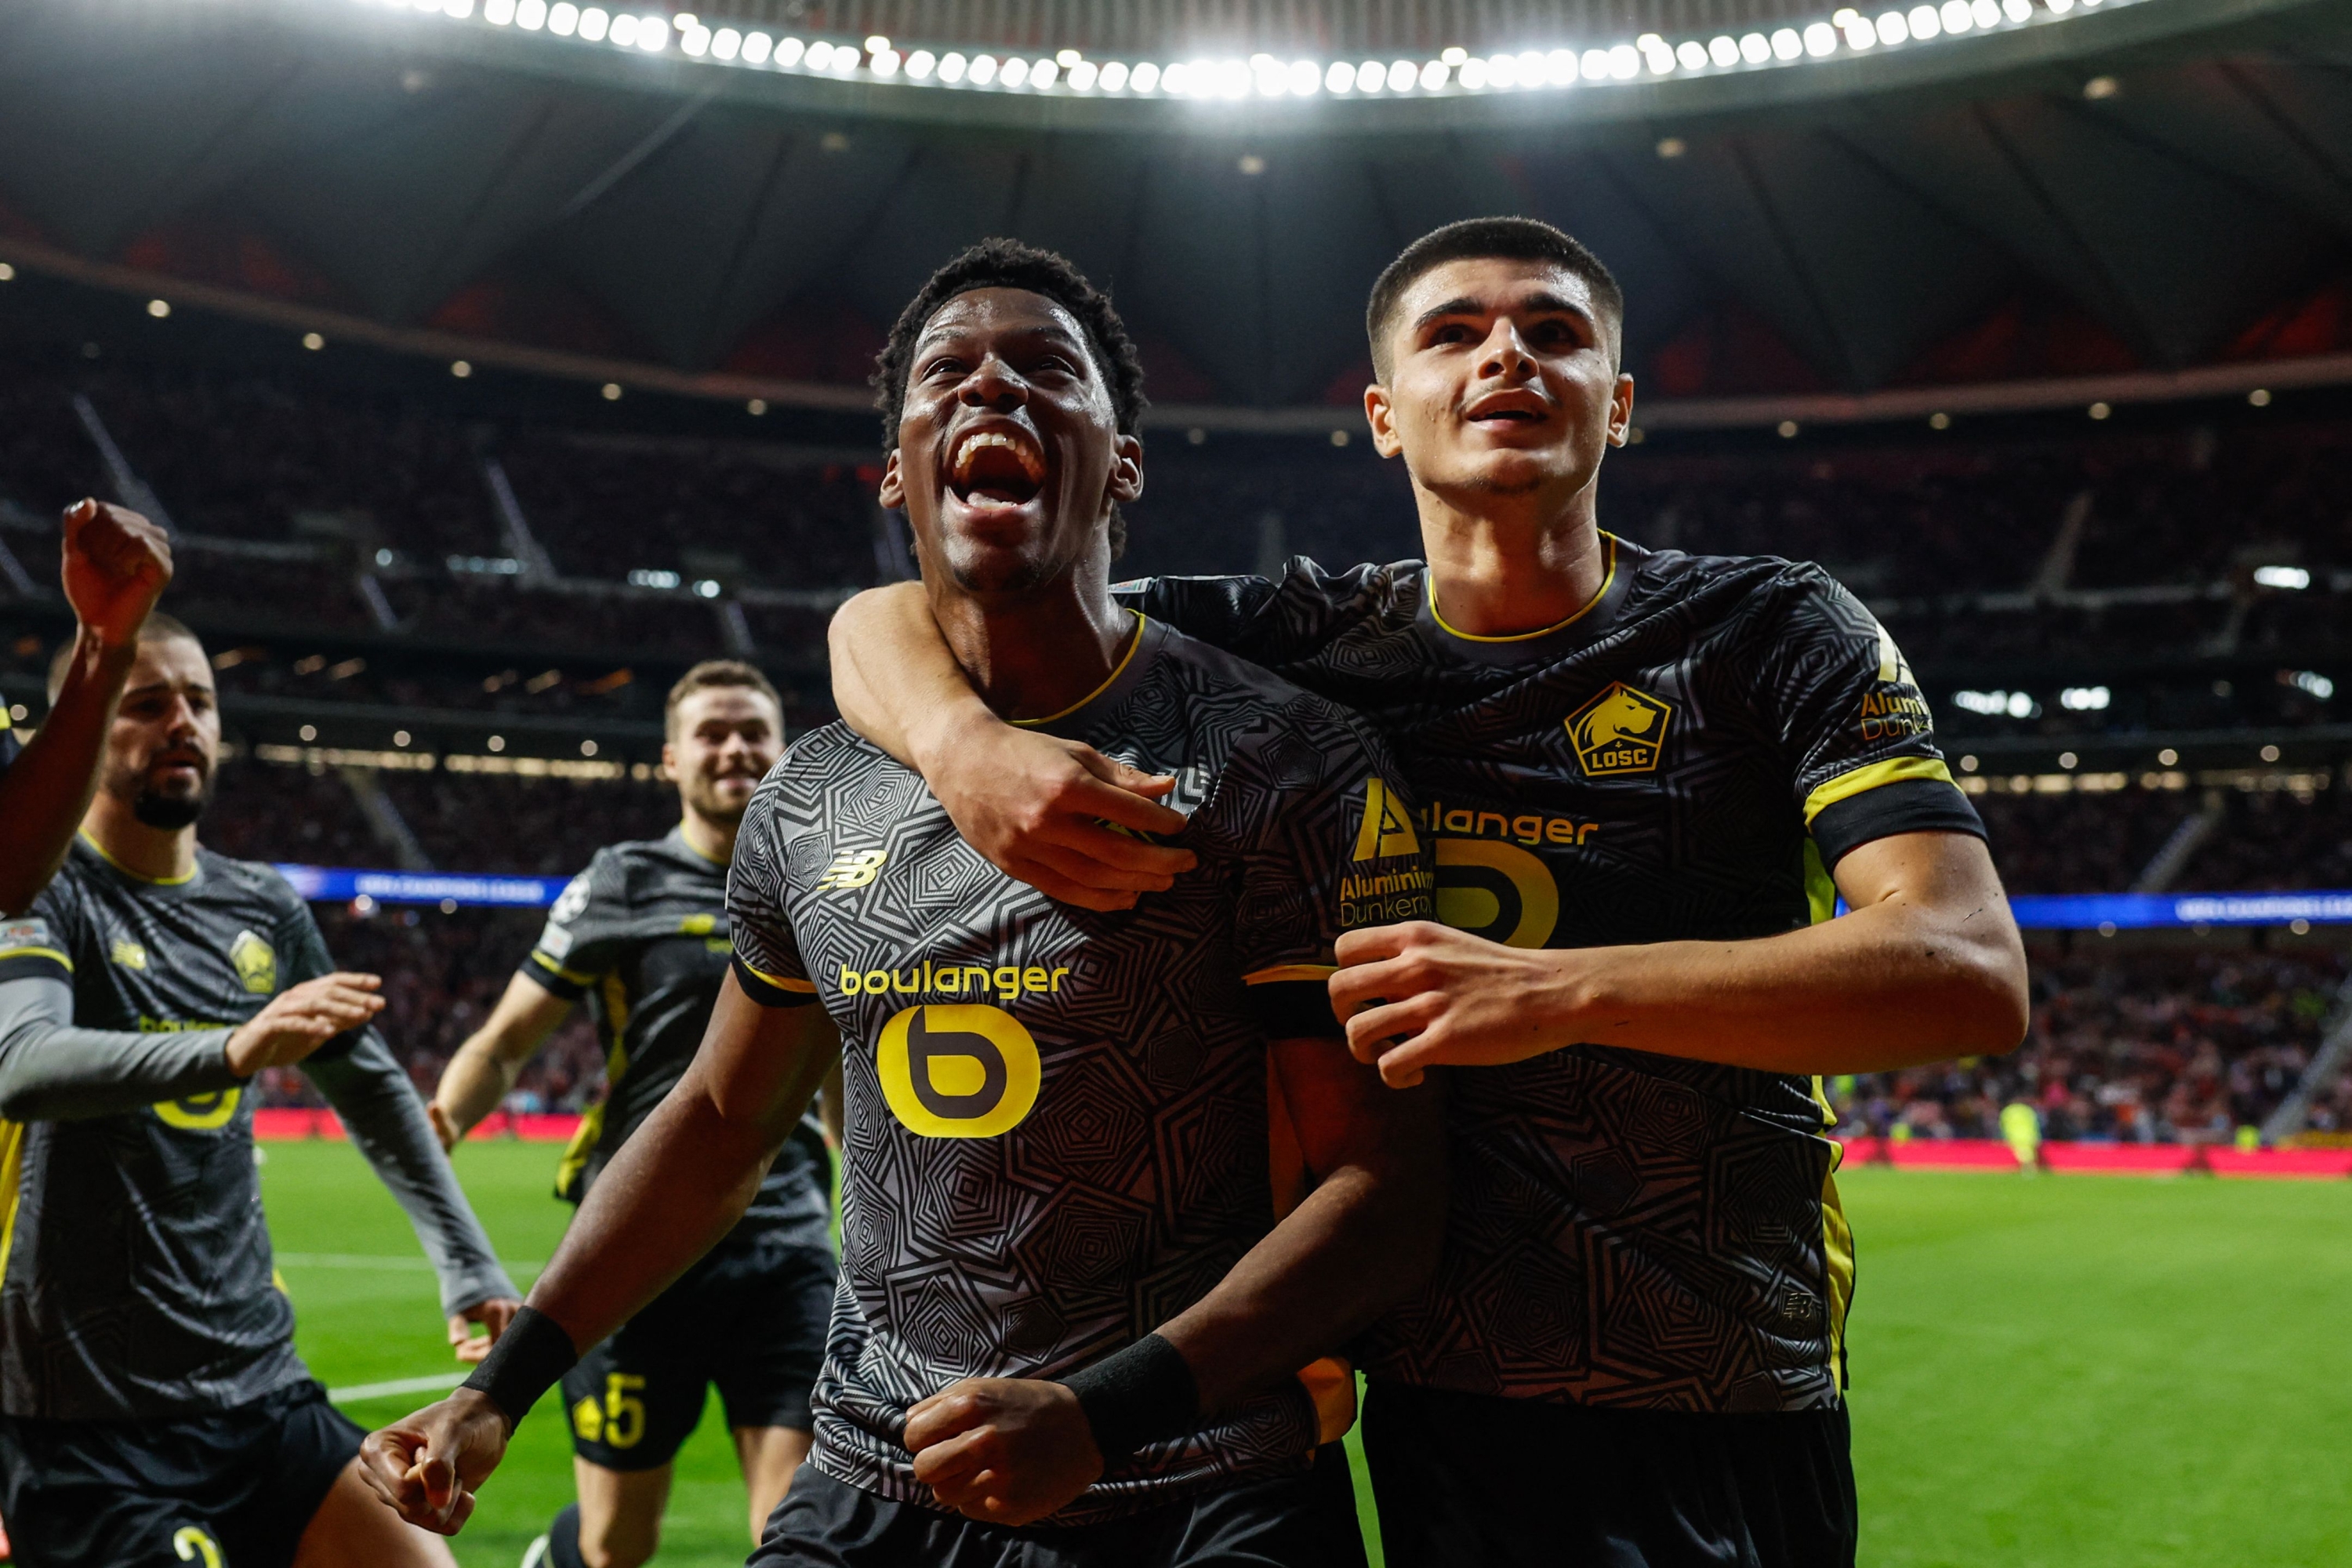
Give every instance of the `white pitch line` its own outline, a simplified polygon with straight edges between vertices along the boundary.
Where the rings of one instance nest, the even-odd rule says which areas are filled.
[[[327,1396],[331,1404],[340,1405],[379,1397],[441,1391],[455,1387],[463,1382],[467,1373],[450,1373],[361,1384],[329,1391]]]

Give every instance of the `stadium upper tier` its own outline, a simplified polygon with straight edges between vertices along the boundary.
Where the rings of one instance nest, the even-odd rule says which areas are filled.
[[[1244,5],[733,0],[725,7],[383,0],[20,0],[0,68],[0,268],[100,285],[167,313],[233,312],[333,356],[368,342],[444,365],[557,372],[582,401],[659,388],[772,406],[854,411],[881,331],[931,267],[975,237],[1003,232],[1062,248],[1114,291],[1142,338],[1165,425],[1315,430],[1347,414],[1367,377],[1360,305],[1377,269],[1413,236],[1454,217],[1512,211],[1550,218],[1590,241],[1626,280],[1625,351],[1654,428],[2108,403],[2352,378],[2351,0],[1957,0],[1841,8],[1829,0],[1625,0],[1625,4],[1282,0]]]

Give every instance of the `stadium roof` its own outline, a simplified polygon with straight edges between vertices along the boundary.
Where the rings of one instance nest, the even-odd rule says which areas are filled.
[[[1529,212],[1579,233],[1620,271],[1629,293],[1628,351],[1651,425],[1903,413],[2352,380],[2352,0],[1975,0],[1820,15],[1807,0],[725,0],[698,12],[473,0],[18,0],[0,74],[0,260],[337,337],[617,382],[821,407],[856,406],[882,329],[931,267],[970,239],[1006,232],[1064,250],[1112,289],[1145,342],[1155,399],[1185,421],[1313,428],[1343,420],[1367,374],[1360,303],[1378,268],[1414,234],[1459,216]]]

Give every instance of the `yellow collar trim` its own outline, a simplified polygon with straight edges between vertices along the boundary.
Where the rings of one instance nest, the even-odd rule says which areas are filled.
[[[1036,719],[1010,721],[1017,727],[1034,727],[1056,721],[1078,711],[1095,700],[1118,681],[1139,647],[1147,620],[1141,612],[1129,609],[1127,613],[1135,616],[1136,626],[1126,650],[1104,681],[1080,700],[1057,712]]]
[[[142,875],[124,866],[105,851],[85,829],[78,830],[79,839],[109,865],[126,876],[141,883],[152,886],[175,886],[184,885],[194,879],[195,871],[176,877],[152,878]]]
[[[725,868],[730,865],[730,861],[718,859],[709,855],[694,843],[690,833],[687,831],[687,821],[682,816],[678,830],[681,841],[691,853],[709,865]]]
[[[1458,630],[1446,622],[1439,610],[1435,595],[1435,574],[1432,571],[1427,577],[1427,592],[1430,610],[1433,620],[1448,635],[1466,641],[1489,644],[1523,642],[1549,636],[1572,625],[1585,616],[1604,598],[1612,584],[1618,563],[1617,538],[1604,531],[1600,531],[1600,537],[1606,542],[1608,563],[1603,582],[1591,598],[1583,605],[1563,619],[1546,627],[1523,633],[1496,636],[1481,636]]]

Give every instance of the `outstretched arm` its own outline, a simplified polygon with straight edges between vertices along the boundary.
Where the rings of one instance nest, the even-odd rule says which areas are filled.
[[[345,973],[324,975],[282,992],[251,1020],[235,1028],[139,1032],[88,1028],[74,1025],[70,964],[58,949],[28,948],[11,957],[32,971],[0,983],[0,1121],[79,1120],[142,1110],[152,1103],[234,1089],[264,1068],[298,1062],[338,1035],[368,1022],[382,1006],[377,976]],[[28,921],[36,931],[46,932],[44,922]]]
[[[368,1437],[362,1450],[362,1473],[385,1501],[411,1522],[454,1534],[472,1514],[474,1489],[496,1468],[516,1421],[584,1348],[599,1342],[663,1289],[733,1226],[838,1053],[837,1037],[820,1005],[766,1008],[749,1000],[731,973],[723,987],[698,1053],[677,1086],[630,1139],[596,1182],[551,1263],[534,1286],[521,1318],[467,1388]]]
[[[1156,803],[1173,784],[1172,779],[1141,773],[1084,744],[1007,724],[982,701],[940,633],[919,583],[869,589],[845,603],[830,624],[829,643],[835,703],[851,728],[922,774],[968,842],[1001,870],[1060,901],[1100,911],[1132,908],[1139,892],[1164,890],[1194,862],[1191,852],[1139,841],[1107,824],[1145,834],[1175,834],[1186,825],[1182,816]]]
[[[1200,1300],[1115,1361],[1129,1363],[1109,1404],[1066,1383],[1006,1379],[965,1379],[912,1407],[904,1440],[940,1501],[980,1521],[1024,1524],[1060,1509],[1140,1442],[1175,1435],[1274,1385],[1335,1349],[1419,1283],[1436,1261],[1446,1200],[1442,1110],[1437,1085],[1395,1093],[1349,1059],[1335,1037],[1277,1042],[1274,1058],[1315,1189]],[[1138,1404],[1157,1404],[1163,1431]]]
[[[383,1042],[371,1027],[350,1052],[309,1059],[303,1070],[331,1102],[352,1141],[406,1215],[439,1279],[442,1310],[459,1361],[479,1361],[507,1326],[520,1304],[520,1293],[502,1268],[428,1123],[419,1095]],[[484,1335],[469,1338],[466,1328],[475,1321],[484,1324]]]
[[[1412,1084],[1430,1065],[1505,1065],[1572,1044],[1592,1043],[1800,1076],[1879,1071],[1959,1056],[2007,1053],[2022,1040],[2030,1013],[2022,944],[1984,842],[1967,834],[1900,833],[1859,846],[1837,861],[1833,877],[1852,912],[1784,935],[1737,942],[1688,941],[1569,950],[1516,950],[1423,921],[1343,935],[1330,989],[1335,1012],[1347,1022],[1351,1048],[1392,1084]]]
[[[511,1091],[520,1071],[572,1008],[572,1003],[521,974],[516,974],[483,1026],[466,1039],[446,1066],[427,1110],[433,1131],[445,1151],[450,1151]]]
[[[56,872],[89,805],[104,740],[136,653],[139,630],[172,574],[171,550],[160,530],[131,511],[86,499],[65,514],[62,577],[78,622],[74,650],[61,687],[37,734],[0,779],[0,915],[26,910]]]

